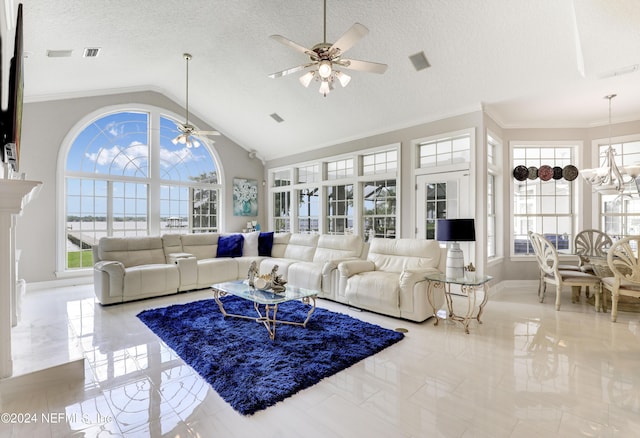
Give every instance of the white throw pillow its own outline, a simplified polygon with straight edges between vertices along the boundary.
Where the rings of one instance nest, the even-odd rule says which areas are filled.
[[[242,233],[244,238],[243,251],[243,256],[253,256],[257,257],[259,254],[258,248],[260,231],[257,231],[249,233]]]

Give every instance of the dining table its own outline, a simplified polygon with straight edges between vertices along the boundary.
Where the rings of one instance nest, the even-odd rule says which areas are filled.
[[[582,260],[582,264],[591,266],[594,274],[600,278],[614,277],[614,275],[608,263],[607,254],[581,254],[560,249],[559,254],[574,256]],[[618,303],[619,310],[640,313],[640,302],[634,298],[620,295]],[[610,292],[602,289],[602,299],[599,301],[603,311],[607,312],[607,301],[611,302]],[[591,296],[587,298],[587,303],[595,306],[595,297]]]

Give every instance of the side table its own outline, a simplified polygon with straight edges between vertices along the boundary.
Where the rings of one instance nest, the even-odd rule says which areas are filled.
[[[436,319],[434,325],[438,325],[440,319],[433,303],[433,288],[443,288],[448,310],[448,315],[451,320],[462,322],[466,333],[469,334],[469,323],[472,319],[476,319],[478,323],[482,323],[480,318],[488,299],[488,282],[494,278],[490,276],[473,274],[462,278],[454,278],[448,277],[444,274],[431,274],[424,276],[429,283],[427,293],[427,297],[432,308]],[[453,309],[453,302],[451,294],[451,284],[460,285],[462,294],[467,297],[467,311],[464,316],[456,315]],[[477,315],[473,316],[477,301],[477,289],[482,289],[483,293],[483,297],[480,303]]]

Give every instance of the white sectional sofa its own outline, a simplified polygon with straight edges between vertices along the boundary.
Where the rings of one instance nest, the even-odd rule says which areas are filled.
[[[176,293],[180,286],[180,273],[177,265],[166,263],[162,237],[145,237],[143,238],[103,238],[93,250],[94,258],[94,290],[99,301],[103,304],[110,304]]]
[[[96,297],[101,304],[107,305],[208,287],[215,283],[246,278],[250,264],[256,260],[261,273],[269,273],[276,264],[279,272],[292,285],[317,290],[318,296],[367,310],[415,321],[423,321],[434,314],[426,296],[427,282],[423,276],[428,272],[437,271],[443,261],[438,242],[414,239],[374,239],[367,253],[367,246],[358,235],[318,235],[289,233],[263,233],[267,237],[271,234],[272,242],[268,239],[268,251],[262,247],[262,235],[257,232],[242,234],[242,251],[232,256],[221,256],[220,248],[237,238],[240,233],[230,234],[209,233],[197,234],[170,234],[159,237],[102,238],[94,250],[94,285]],[[444,295],[440,291],[434,295],[436,308],[440,308],[444,303]]]
[[[421,322],[433,316],[433,310],[427,298],[427,290],[429,282],[424,278],[427,273],[436,273],[442,270],[441,260],[443,251],[436,240],[404,239],[390,239],[374,238],[371,242],[366,260],[355,260],[342,262],[338,265],[339,281],[337,300],[359,308],[405,319]],[[433,303],[438,310],[444,303],[444,294],[441,288],[433,293]]]
[[[260,232],[242,234],[243,245],[241,254],[234,257],[219,257],[219,243],[221,238],[240,235],[239,233],[225,234],[213,233],[191,234],[170,234],[159,237],[102,238],[94,249],[94,285],[96,296],[101,304],[110,304],[209,287],[215,283],[246,278],[251,262],[256,261],[261,273],[268,273],[278,264],[278,271],[290,284],[319,291],[319,296],[330,298],[336,294],[329,284],[338,285],[337,266],[339,262],[360,257],[364,245],[360,236],[340,236],[287,233],[274,233],[269,255],[260,255],[258,248]]]

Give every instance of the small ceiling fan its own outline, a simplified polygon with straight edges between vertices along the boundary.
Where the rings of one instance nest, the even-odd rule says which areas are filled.
[[[309,68],[313,68],[298,79],[307,88],[313,79],[321,82],[319,92],[325,96],[333,89],[333,85],[336,79],[345,88],[352,78],[336,68],[340,67],[353,70],[381,74],[386,71],[388,65],[373,62],[342,58],[343,54],[361,39],[368,34],[369,30],[362,24],[356,23],[348,30],[333,44],[327,43],[326,38],[326,0],[324,0],[324,41],[315,45],[309,49],[280,35],[271,35],[271,38],[293,49],[309,56],[310,62],[278,72],[269,75],[270,78],[276,78],[294,73]]]
[[[181,144],[185,144],[187,148],[197,147],[201,146],[199,142],[192,139],[191,136],[199,136],[220,135],[219,131],[207,131],[197,130],[194,126],[189,123],[189,62],[192,58],[192,55],[188,53],[184,53],[183,56],[186,62],[186,112],[185,123],[178,123],[177,128],[182,132],[172,140],[173,145]]]

